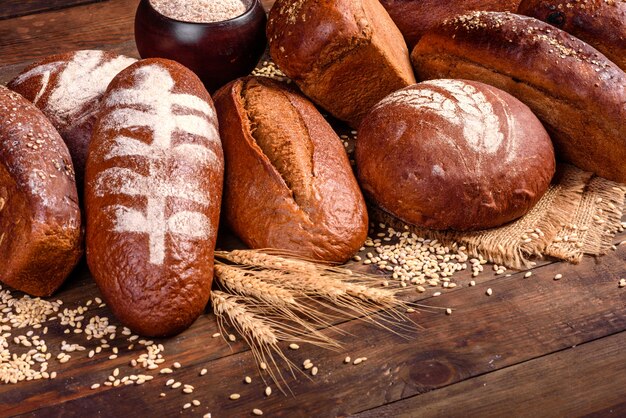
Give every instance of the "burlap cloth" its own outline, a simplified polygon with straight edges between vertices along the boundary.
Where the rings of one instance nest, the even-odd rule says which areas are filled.
[[[602,178],[568,165],[560,165],[549,189],[536,206],[526,215],[518,220],[499,228],[472,232],[436,231],[409,225],[409,230],[419,235],[449,243],[454,242],[466,246],[469,253],[473,256],[481,255],[491,262],[513,268],[530,267],[532,258],[549,256],[577,264],[585,254],[597,256],[607,253],[613,244],[613,240],[617,232],[623,230],[621,223],[626,195],[626,186]],[[371,208],[370,216],[377,221],[382,222],[399,230],[403,230],[406,224],[380,209]]]

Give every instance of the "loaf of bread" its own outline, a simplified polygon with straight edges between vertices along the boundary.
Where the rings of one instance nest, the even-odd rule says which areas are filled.
[[[423,34],[445,20],[472,11],[504,11],[515,12],[521,0],[450,0],[446,1],[436,0],[381,0],[381,2],[403,35],[409,48],[413,48],[419,40]]]
[[[286,75],[293,79],[306,95],[334,116],[356,127],[365,113],[380,100],[390,93],[415,82],[406,45],[400,32],[378,0],[277,0],[270,12],[267,30],[271,55],[278,66]]]
[[[70,152],[77,178],[78,192],[82,195],[84,171],[88,148],[100,98],[115,75],[135,61],[135,59],[100,50],[82,50],[49,56],[27,67],[8,84],[9,88],[19,93],[43,111],[61,135]]]
[[[48,296],[58,289],[77,263],[82,253],[81,217],[71,158],[67,149],[58,133],[42,112],[20,95],[0,85],[0,259],[0,280],[13,288],[35,296]]]
[[[360,127],[356,150],[356,157],[359,179],[364,191],[380,208],[409,223],[432,229],[476,230],[497,227],[520,217],[528,212],[545,193],[555,172],[555,158],[551,140],[541,123],[527,106],[506,92],[478,82],[442,79],[424,82],[398,91],[383,99],[366,117]]]
[[[112,311],[121,322],[139,334],[151,336],[172,335],[185,329],[202,313],[209,298],[213,275],[213,255],[218,225],[223,179],[223,158],[214,108],[210,96],[195,74],[178,63],[162,59],[147,59],[133,64],[116,76],[103,97],[87,161],[85,195],[87,226],[87,261],[95,280]]]
[[[546,22],[575,36],[594,47],[619,66],[622,70],[626,70],[626,1],[622,0],[523,0],[520,5],[518,13],[536,18]]]
[[[299,94],[272,80],[252,77],[235,80],[219,90],[215,98],[227,167],[223,208],[225,220],[232,230],[251,248],[270,248],[283,250],[308,258],[337,262],[344,262],[359,249],[367,237],[368,221],[365,203],[340,140],[330,126],[312,104]]]
[[[626,74],[597,50],[569,34],[537,19],[508,13],[486,12],[476,12],[450,20],[423,36],[412,53],[413,64],[420,79],[461,78],[484,82],[505,90],[529,106],[545,125],[555,144],[558,158],[613,181],[626,182]]]

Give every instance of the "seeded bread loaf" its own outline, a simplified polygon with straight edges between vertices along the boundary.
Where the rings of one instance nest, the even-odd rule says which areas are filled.
[[[536,18],[546,22],[575,36],[594,47],[619,66],[622,70],[626,70],[626,1],[620,0],[523,0],[520,5],[518,13]]]
[[[461,14],[473,11],[504,11],[515,12],[521,0],[450,0],[446,1],[436,0],[381,0],[381,2],[403,35],[409,48],[413,48],[424,33],[443,21]]]
[[[476,230],[497,227],[523,216],[536,204],[546,191],[555,172],[554,150],[550,138],[540,122],[527,106],[503,91],[479,82],[441,79],[429,81],[405,88],[386,97],[367,115],[360,127],[356,150],[356,157],[359,179],[365,193],[381,208],[406,222],[432,229]]]
[[[248,77],[234,81],[220,89],[215,97],[227,167],[223,207],[225,220],[232,230],[251,248],[271,248],[283,250],[309,258],[327,261],[344,262],[357,251],[367,237],[368,223],[365,203],[340,140],[326,121],[310,102],[300,95],[278,83],[268,79]]]
[[[0,259],[0,280],[13,288],[35,296],[49,296],[60,286],[75,266],[82,253],[81,218],[72,164],[68,150],[58,133],[42,112],[20,95],[0,85]]]
[[[88,148],[100,98],[115,75],[137,60],[105,51],[93,50],[81,50],[49,56],[27,67],[8,84],[9,88],[19,93],[43,111],[63,138],[71,154],[77,178],[79,194],[82,195],[84,171]]]
[[[103,97],[87,162],[85,200],[87,223],[87,261],[95,280],[112,311],[121,322],[139,334],[151,336],[172,335],[185,329],[202,313],[209,299],[213,273],[213,255],[218,225],[223,177],[223,158],[214,108],[210,96],[196,75],[178,63],[162,59],[147,59],[132,65],[116,76]]]
[[[401,34],[385,10],[377,0],[277,0],[270,12],[267,30],[271,55],[278,66],[286,75],[293,79],[306,95],[334,116],[356,127],[365,113],[376,103],[388,94],[400,88],[415,83],[406,45]]]
[[[597,50],[569,34],[537,19],[508,13],[476,12],[449,20],[424,36],[413,50],[412,59],[420,79],[463,78],[484,82],[505,90],[529,106],[545,125],[555,144],[558,158],[616,182],[626,182],[626,74]]]

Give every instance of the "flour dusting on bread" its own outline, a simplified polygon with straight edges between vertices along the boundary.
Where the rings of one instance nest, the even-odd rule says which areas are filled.
[[[504,135],[501,130],[502,125],[506,126],[511,123],[508,117],[504,121],[499,118],[492,105],[484,94],[473,86],[460,80],[447,80],[443,79],[429,81],[397,91],[388,96],[379,103],[376,108],[388,105],[409,105],[421,111],[433,112],[453,124],[463,129],[464,136],[469,146],[478,153],[494,153],[498,151],[504,142]]]

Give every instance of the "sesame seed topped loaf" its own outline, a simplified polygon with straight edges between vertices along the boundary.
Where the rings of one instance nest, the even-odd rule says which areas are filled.
[[[381,2],[404,36],[409,49],[413,48],[424,33],[443,21],[461,14],[473,11],[504,11],[515,12],[521,0],[449,0],[445,1],[437,0],[381,0]]]
[[[517,13],[537,18],[569,33],[586,42],[601,52],[626,72],[626,1],[622,0],[522,0]]]
[[[84,170],[88,148],[100,98],[105,91],[110,81],[122,70],[137,60],[105,51],[93,50],[81,50],[49,56],[27,67],[8,84],[9,88],[19,93],[42,110],[58,131],[69,149],[75,170],[80,194],[82,193]]]
[[[408,50],[401,34],[385,10],[377,0],[278,0],[270,11],[267,30],[271,56],[282,71],[296,82],[302,91],[315,102],[339,119],[346,121],[353,126],[357,126],[364,114],[376,103],[391,92],[414,83],[415,81],[408,54]]]
[[[420,79],[461,78],[484,82],[505,90],[529,106],[544,124],[555,144],[558,158],[613,181],[626,182],[626,74],[597,50],[565,32],[537,19],[508,13],[488,12],[476,12],[451,19],[424,35],[413,51],[412,58],[417,73]]]
[[[20,95],[0,85],[0,260],[0,281],[18,290],[37,296],[48,296],[58,289],[77,263],[82,253],[81,218],[71,158],[66,146],[56,130],[41,111]]]
[[[432,229],[475,230],[497,227],[523,216],[535,205],[547,190],[555,171],[554,150],[548,134],[529,108],[512,96],[501,90],[479,82],[440,79],[424,82],[398,91],[383,99],[365,118],[360,127],[356,150],[356,159],[360,183],[364,191],[378,207],[411,224]]]
[[[223,158],[216,117],[211,98],[196,75],[178,63],[162,59],[146,59],[133,64],[115,77],[104,96],[94,133],[86,168],[87,261],[94,278],[112,311],[121,322],[138,333],[151,336],[172,335],[185,329],[202,313],[209,299],[213,273],[213,254],[217,232],[223,179]]]
[[[341,141],[330,126],[312,104],[299,94],[279,83],[262,77],[249,77],[234,81],[219,90],[215,97],[227,167],[224,197],[224,216],[231,229],[251,248],[271,248],[283,250],[309,258],[343,263],[358,250],[367,237],[368,227],[367,209]]]

